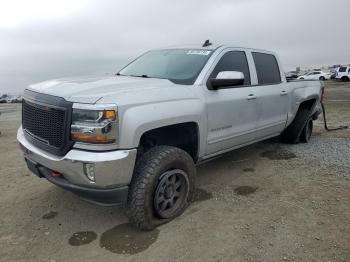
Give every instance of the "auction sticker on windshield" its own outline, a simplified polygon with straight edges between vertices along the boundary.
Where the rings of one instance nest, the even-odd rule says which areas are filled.
[[[188,54],[193,55],[209,55],[211,51],[205,50],[190,50],[186,53]]]

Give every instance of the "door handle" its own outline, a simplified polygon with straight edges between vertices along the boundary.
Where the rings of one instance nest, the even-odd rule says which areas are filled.
[[[288,95],[287,91],[284,90],[280,92],[280,94],[281,96]]]
[[[254,94],[250,94],[247,96],[247,100],[253,100],[257,98]]]

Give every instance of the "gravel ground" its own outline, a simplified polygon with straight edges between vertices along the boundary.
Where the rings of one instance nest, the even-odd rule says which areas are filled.
[[[315,122],[314,136],[309,144],[287,145],[271,140],[234,151],[212,161],[198,166],[196,195],[194,203],[177,219],[150,232],[141,232],[129,226],[121,208],[107,208],[95,206],[79,199],[74,195],[30,174],[26,167],[16,141],[16,130],[20,123],[20,105],[0,105],[0,132],[0,179],[0,261],[188,261],[350,261],[350,130],[325,132],[321,119]],[[350,124],[350,83],[340,83],[327,81],[326,104],[329,125]]]
[[[347,138],[323,138],[319,136],[315,136],[311,142],[306,146],[301,144],[291,147],[287,147],[290,151],[295,153],[297,156],[299,158],[311,161],[315,161],[319,162],[322,167],[328,168],[332,166],[337,166],[336,172],[341,174],[350,175],[346,172],[350,170],[350,140]]]

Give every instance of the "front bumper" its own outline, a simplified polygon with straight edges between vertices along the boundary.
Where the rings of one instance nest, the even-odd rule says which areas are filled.
[[[17,135],[18,140],[24,153],[25,158],[38,167],[39,175],[46,178],[51,182],[57,185],[76,193],[82,197],[97,202],[112,204],[112,198],[120,192],[125,191],[130,183],[132,177],[137,151],[136,149],[126,150],[121,150],[106,152],[93,152],[71,149],[66,155],[62,157],[51,154],[32,145],[24,136],[22,128],[19,128]],[[84,170],[84,164],[94,164],[95,176],[95,182],[90,181],[87,177]],[[51,177],[52,172],[62,173],[62,177],[56,178]],[[103,199],[109,201],[99,201],[98,195]],[[122,196],[120,200],[125,200]],[[111,199],[107,199],[111,196]]]

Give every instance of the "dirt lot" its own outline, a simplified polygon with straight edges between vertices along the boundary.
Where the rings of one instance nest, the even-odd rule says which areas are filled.
[[[310,144],[286,145],[273,141],[268,141],[229,153],[220,158],[199,166],[196,200],[181,217],[151,232],[139,232],[129,226],[121,208],[107,208],[95,206],[79,199],[70,193],[30,174],[26,167],[16,141],[16,130],[20,124],[20,105],[1,105],[0,128],[1,134],[0,139],[0,261],[7,261],[350,261],[350,130],[327,132],[322,128],[322,121],[317,121],[314,135]],[[329,125],[350,124],[350,83],[336,83],[327,81],[326,94]]]

